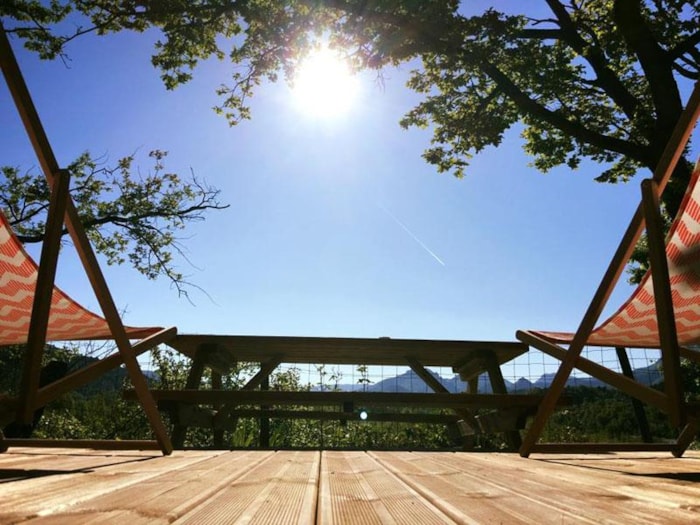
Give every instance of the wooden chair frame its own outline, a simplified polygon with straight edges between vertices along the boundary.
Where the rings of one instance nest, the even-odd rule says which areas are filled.
[[[26,358],[22,378],[16,419],[21,423],[31,423],[34,411],[59,395],[93,379],[111,368],[124,364],[156,438],[156,442],[78,441],[73,446],[115,447],[158,448],[165,454],[172,453],[172,445],[137,359],[137,354],[175,335],[174,329],[165,330],[132,346],[93,250],[69,193],[69,173],[60,169],[27,88],[4,29],[0,24],[0,66],[14,101],[51,190],[51,199],[48,213],[45,239],[42,249],[28,337]],[[118,354],[94,364],[44,388],[39,389],[39,376],[48,323],[61,235],[65,223],[118,349]],[[0,449],[18,445],[31,446],[71,446],[70,442],[6,439],[0,434]]]
[[[652,444],[610,446],[604,445],[559,445],[548,447],[537,442],[574,368],[578,369],[608,383],[635,398],[668,412],[671,421],[675,426],[683,428],[676,443],[668,448],[677,456],[682,455],[698,432],[697,417],[686,412],[680,375],[680,356],[697,359],[697,353],[680,347],[678,343],[665,248],[665,243],[659,207],[659,198],[684,150],[700,114],[700,83],[697,84],[675,128],[652,178],[642,183],[642,199],[567,350],[531,331],[517,331],[516,336],[519,340],[537,348],[561,360],[561,364],[520,447],[520,456],[527,457],[534,451],[582,451],[650,449]],[[649,241],[650,265],[653,279],[656,313],[665,382],[665,393],[640,384],[632,379],[582,357],[581,353],[591,334],[643,231],[645,222]]]

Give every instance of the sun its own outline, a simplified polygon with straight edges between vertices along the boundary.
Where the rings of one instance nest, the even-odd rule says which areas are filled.
[[[358,81],[345,60],[336,52],[327,48],[322,48],[311,53],[299,66],[293,80],[292,90],[295,104],[300,111],[306,115],[321,118],[333,118],[349,113],[358,94]]]

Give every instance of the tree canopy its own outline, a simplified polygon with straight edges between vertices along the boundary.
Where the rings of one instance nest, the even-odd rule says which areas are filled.
[[[585,0],[522,2],[517,14],[492,8],[473,14],[468,2],[453,0],[189,0],[53,0],[47,5],[34,0],[14,0],[0,5],[0,12],[9,32],[22,38],[26,47],[49,59],[63,55],[69,42],[85,32],[145,31],[154,28],[161,32],[151,59],[169,90],[190,80],[199,61],[212,57],[230,60],[234,66],[228,83],[218,90],[222,101],[217,109],[233,123],[250,116],[247,100],[261,82],[284,76],[291,80],[294,68],[309,49],[323,41],[344,51],[355,68],[381,70],[384,66],[411,61],[415,66],[408,87],[424,95],[422,101],[401,120],[403,126],[429,127],[433,134],[431,147],[423,154],[428,163],[461,177],[467,171],[470,158],[488,146],[498,146],[508,129],[521,124],[525,148],[538,169],[545,171],[561,164],[575,169],[585,158],[604,164],[598,182],[628,181],[640,168],[654,169],[683,108],[683,84],[698,79],[700,71],[700,2],[693,0]],[[682,159],[663,198],[669,215],[675,215],[691,172],[689,158]],[[61,23],[70,18],[78,25],[68,26]]]

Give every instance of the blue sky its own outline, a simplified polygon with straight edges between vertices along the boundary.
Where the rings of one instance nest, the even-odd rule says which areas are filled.
[[[119,308],[126,310],[125,322],[137,325],[176,325],[181,333],[200,333],[496,340],[513,340],[516,328],[575,329],[638,202],[640,177],[627,185],[599,185],[592,180],[602,168],[587,163],[578,170],[558,169],[545,175],[528,166],[517,128],[508,134],[502,145],[475,156],[464,180],[438,173],[419,157],[431,137],[429,131],[400,129],[397,121],[419,99],[404,86],[408,68],[387,71],[383,88],[370,76],[361,77],[362,90],[351,112],[340,120],[322,120],[299,113],[285,84],[261,86],[252,102],[253,119],[232,128],[210,108],[219,102],[213,90],[227,79],[229,64],[213,61],[198,67],[193,82],[169,93],[149,62],[152,39],[143,35],[121,34],[104,38],[84,37],[69,47],[70,63],[42,62],[12,43],[60,164],[66,164],[86,149],[114,160],[138,150],[141,167],[148,169],[147,151],[157,148],[169,151],[167,169],[187,174],[190,169],[219,189],[230,209],[210,214],[206,222],[190,225],[183,235],[189,261],[178,259],[179,268],[207,294],[191,290],[193,304],[179,297],[166,280],[150,282],[129,267],[103,267]],[[37,165],[4,84],[0,88],[0,162],[25,168]],[[70,248],[62,253],[57,283],[91,309],[98,306]],[[623,284],[613,297],[606,313],[616,309],[631,289]]]

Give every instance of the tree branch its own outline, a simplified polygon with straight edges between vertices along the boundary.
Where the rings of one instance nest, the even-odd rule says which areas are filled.
[[[579,141],[588,143],[596,147],[624,155],[644,164],[648,164],[649,158],[644,146],[596,132],[570,120],[559,112],[550,110],[540,104],[525,93],[506,75],[494,65],[486,61],[480,61],[480,67],[516,105],[522,112],[557,128]]]
[[[561,29],[547,29],[525,28],[520,33],[521,38],[540,40],[561,40],[564,34]]]
[[[700,43],[700,31],[698,31],[690,36],[685,40],[667,51],[668,54],[671,59],[676,59],[687,53],[692,53],[695,49]]]
[[[568,44],[575,52],[585,58],[597,75],[599,84],[630,120],[634,119],[636,111],[639,106],[639,102],[629,91],[609,66],[609,62],[602,51],[597,47],[589,43],[580,35],[576,26],[565,7],[559,2],[555,0],[547,0],[548,5],[558,19],[561,30],[562,40]]]
[[[682,104],[680,94],[673,75],[673,61],[668,53],[662,49],[642,14],[642,5],[641,0],[615,0],[613,10],[613,16],[628,46],[637,57],[646,76],[657,117],[653,135],[648,137],[653,148],[660,154],[682,111]]]

